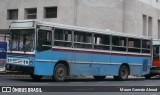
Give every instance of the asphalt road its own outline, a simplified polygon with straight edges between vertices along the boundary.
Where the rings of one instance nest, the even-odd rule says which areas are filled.
[[[47,87],[52,86],[57,87],[63,87],[59,89],[63,89],[61,90],[68,89],[64,87],[71,87],[69,86],[76,87],[99,87],[100,91],[104,87],[110,87],[115,86],[113,87],[120,86],[129,86],[127,87],[142,86],[149,87],[156,86],[160,86],[160,77],[158,76],[149,80],[147,80],[142,77],[128,77],[130,78],[126,81],[116,81],[111,77],[106,77],[106,79],[102,81],[99,81],[95,80],[91,77],[76,77],[68,78],[66,81],[62,82],[57,82],[53,80],[49,77],[46,77],[39,81],[32,80],[29,75],[18,75],[6,74],[8,75],[3,74],[5,75],[0,75],[0,86],[8,87],[13,86],[25,86],[29,87],[36,86],[40,87],[44,86]],[[71,92],[52,92],[34,93],[18,93],[19,94],[28,95],[32,95],[30,94],[37,95],[99,95],[97,94],[102,95],[160,95],[160,92],[104,92],[106,91],[100,92],[96,92],[91,90],[91,91],[85,91],[90,89],[85,88],[83,89],[79,89],[79,91]],[[18,94],[17,93],[0,93],[2,95],[16,95]],[[92,88],[95,89],[96,91],[96,88]]]

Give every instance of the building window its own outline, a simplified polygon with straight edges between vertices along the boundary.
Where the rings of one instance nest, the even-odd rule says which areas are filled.
[[[147,36],[147,16],[145,15],[143,15],[143,35],[146,36]]]
[[[26,17],[24,18],[29,19],[36,19],[37,17],[37,9],[35,8],[31,8],[33,9],[26,9],[26,15],[25,13]]]
[[[45,18],[57,18],[57,7],[48,7],[46,8],[45,9]]]
[[[149,17],[148,20],[148,36],[152,36],[152,17]]]
[[[158,20],[158,37],[160,40],[160,20]]]
[[[18,9],[11,9],[13,10],[8,10],[8,20],[17,20],[18,18]]]

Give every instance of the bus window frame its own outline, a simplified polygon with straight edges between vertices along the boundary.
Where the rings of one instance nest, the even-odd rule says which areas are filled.
[[[53,45],[53,34],[54,30],[53,32],[54,29],[50,30],[41,29],[37,28],[36,37],[37,35],[36,40],[36,50],[39,52],[48,51],[46,50],[51,50]],[[40,30],[45,31],[51,31],[51,45],[45,45],[39,46],[39,41],[38,40],[39,36],[39,32]],[[38,48],[41,47],[42,49],[42,50],[40,49],[39,51]],[[43,49],[45,47],[49,49]]]

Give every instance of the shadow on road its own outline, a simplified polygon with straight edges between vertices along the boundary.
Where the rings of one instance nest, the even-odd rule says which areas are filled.
[[[78,77],[80,78],[76,78],[72,77],[74,78],[69,78],[64,81],[65,82],[102,82],[106,81],[111,82],[120,82],[116,80],[115,80],[112,78],[106,78],[103,80],[96,80],[93,78],[84,78]],[[39,82],[45,82],[43,83],[48,82],[57,82],[51,78],[45,78],[45,77],[40,80],[34,80],[30,78],[25,78],[21,77],[23,78],[17,77],[19,78],[10,78],[8,79],[14,81],[29,82],[36,82],[34,83]],[[146,79],[142,77],[138,78],[140,77],[136,77],[134,78],[130,78],[127,80],[125,81],[142,81],[146,80]],[[149,79],[152,80],[159,80],[160,78],[151,78],[153,79]]]

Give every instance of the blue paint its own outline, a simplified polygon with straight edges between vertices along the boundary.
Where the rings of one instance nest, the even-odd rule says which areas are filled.
[[[4,42],[0,41],[0,59],[6,59],[7,53],[7,42]]]
[[[143,64],[143,61],[147,59],[148,61],[148,68],[151,64],[151,58],[149,57],[142,57],[130,56],[126,56],[116,55],[118,56],[113,55],[109,55],[93,54],[80,53],[70,52],[51,51],[45,51],[45,52],[38,53],[40,52],[36,52],[36,58],[34,59],[49,60],[57,61],[61,60],[65,60],[69,63],[70,71],[70,75],[78,76],[82,75],[83,76],[95,75],[93,76],[104,75],[118,75],[118,72],[120,67],[122,63],[128,63],[130,67],[131,75],[141,75],[148,74],[150,69],[149,70],[149,67],[147,71],[142,71],[143,69],[143,65],[139,66],[139,64]],[[53,75],[54,67],[56,63],[57,62],[35,62],[35,74],[40,75],[48,75],[52,76]],[[92,65],[92,62],[100,62],[98,63],[93,63]],[[129,64],[134,64],[133,66]],[[83,62],[87,62],[88,63],[83,63]],[[112,63],[114,64],[111,64]]]
[[[47,50],[49,51],[37,52],[36,50],[35,57],[19,56],[13,56],[9,55],[8,58],[21,58],[28,59],[33,62],[33,64],[28,66],[33,66],[34,68],[34,74],[37,75],[49,76],[53,76],[54,72],[54,68],[56,64],[59,60],[64,60],[68,62],[69,63],[70,71],[70,75],[79,76],[108,76],[106,75],[113,76],[117,76],[119,71],[120,66],[124,63],[126,63],[129,65],[130,69],[130,74],[133,75],[144,75],[149,73],[150,71],[151,61],[151,57],[142,57],[132,56],[116,55],[98,54],[81,53],[75,52],[71,52],[55,51]],[[143,71],[143,64],[144,60],[148,60],[148,67],[147,71]],[[43,60],[41,61],[36,61],[38,60]]]

